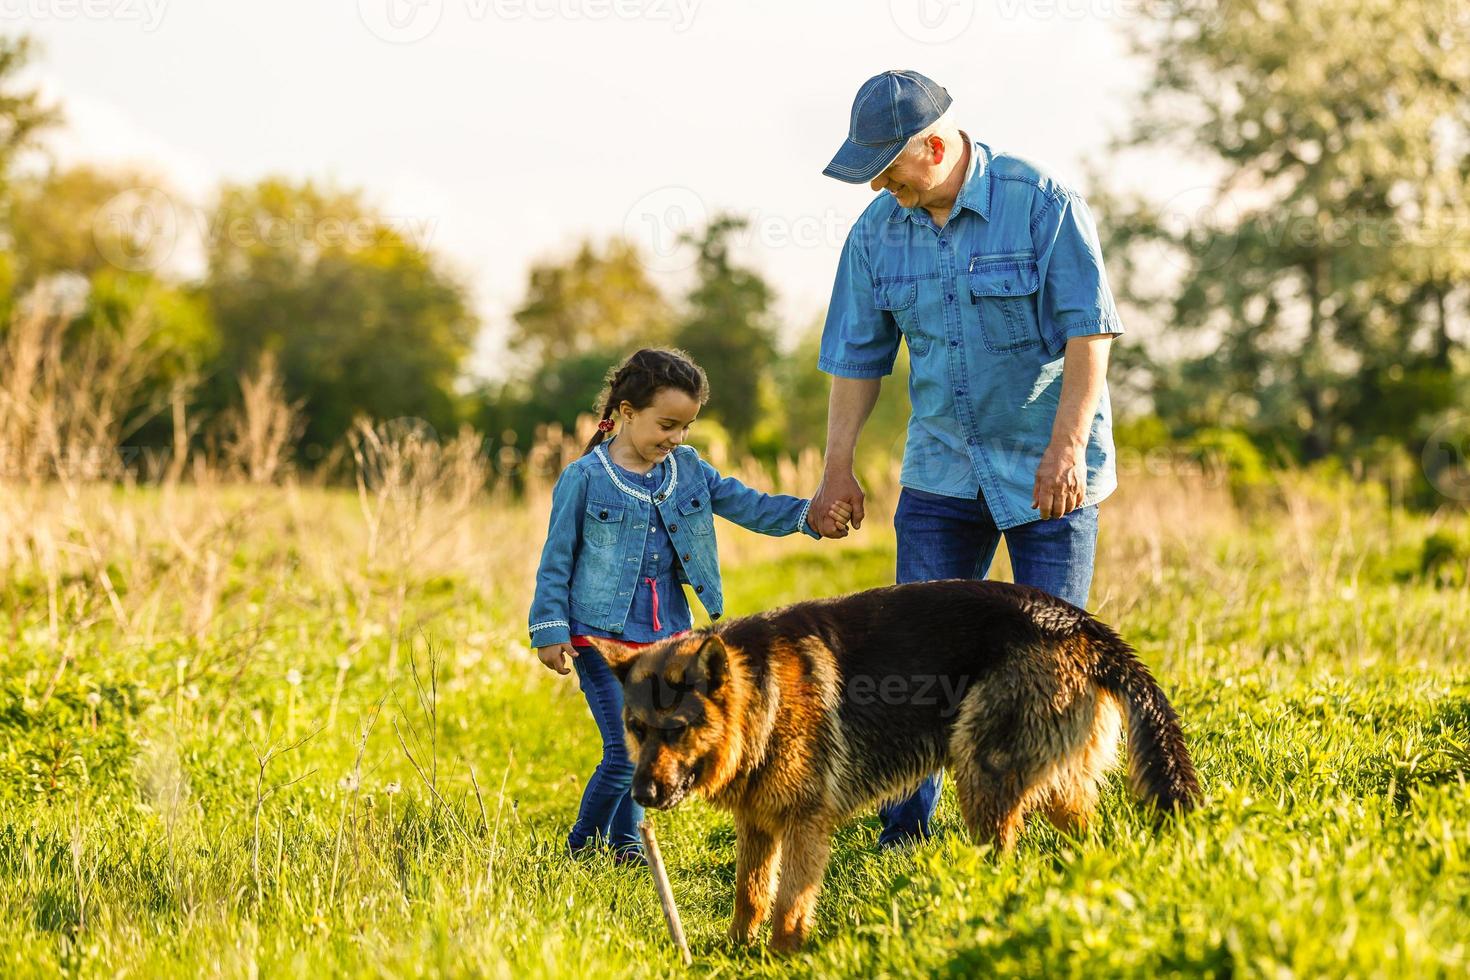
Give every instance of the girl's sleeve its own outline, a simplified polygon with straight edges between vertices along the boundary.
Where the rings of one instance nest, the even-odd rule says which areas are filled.
[[[535,591],[529,617],[530,642],[534,648],[570,642],[569,597],[575,558],[580,538],[580,524],[586,497],[586,478],[578,467],[572,466],[563,471],[553,489],[548,532],[537,573]]]
[[[800,531],[819,540],[822,536],[806,523],[811,500],[787,495],[769,494],[750,488],[734,477],[722,476],[706,461],[700,458],[699,465],[708,489],[712,512],[752,531],[772,536],[784,536]]]

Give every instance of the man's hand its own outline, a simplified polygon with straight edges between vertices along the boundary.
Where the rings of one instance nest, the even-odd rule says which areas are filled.
[[[569,674],[571,670],[567,657],[576,658],[578,654],[570,644],[562,643],[536,648],[537,656],[547,668],[563,675]]]
[[[824,520],[815,509],[808,509],[807,522],[810,527],[824,538],[841,538],[846,536],[848,532],[848,525],[851,520],[852,514],[850,505],[846,501],[840,500],[832,505]],[[828,527],[835,529],[829,532],[822,529]]]
[[[1062,516],[1080,507],[1085,494],[1086,476],[1085,447],[1067,443],[1052,442],[1045,451],[1035,477],[1032,506],[1038,509],[1043,520]]]
[[[833,509],[839,502],[844,503],[851,516],[851,524],[854,529],[859,529],[864,518],[864,493],[851,468],[828,470],[812,501],[810,513],[819,523],[813,526],[826,537],[846,537],[848,528],[836,520]]]

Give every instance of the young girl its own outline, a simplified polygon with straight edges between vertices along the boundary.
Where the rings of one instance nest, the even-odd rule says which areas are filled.
[[[587,642],[586,637],[612,638],[630,645],[646,645],[690,629],[691,613],[683,587],[690,585],[712,620],[723,615],[723,600],[713,521],[715,513],[756,532],[782,537],[799,530],[815,538],[821,537],[809,513],[810,499],[761,493],[719,473],[683,441],[709,394],[705,373],[684,352],[660,349],[640,349],[609,374],[600,423],[582,456],[562,473],[554,487],[547,540],[542,553],[530,617],[531,642],[544,666],[566,675],[570,658],[603,740],[603,759],[587,782],[567,846],[574,855],[606,846],[618,862],[645,864],[637,828],[643,809],[630,796],[634,767],[624,743],[622,689],[603,657]],[[841,534],[851,516],[841,504],[830,513]]]

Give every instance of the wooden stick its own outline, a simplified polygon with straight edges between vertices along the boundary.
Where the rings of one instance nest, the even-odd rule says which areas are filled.
[[[646,819],[639,822],[639,828],[658,895],[670,934],[681,955],[684,966],[692,965],[692,957],[686,941],[682,925],[652,825]]]

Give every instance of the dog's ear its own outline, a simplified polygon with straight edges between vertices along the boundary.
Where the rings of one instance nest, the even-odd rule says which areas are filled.
[[[729,651],[718,634],[710,634],[690,657],[683,673],[683,682],[706,695],[714,693],[725,683],[729,675]]]
[[[642,652],[641,648],[631,647],[617,641],[596,637],[587,637],[587,639],[609,665],[620,684],[625,682],[638,655]]]

